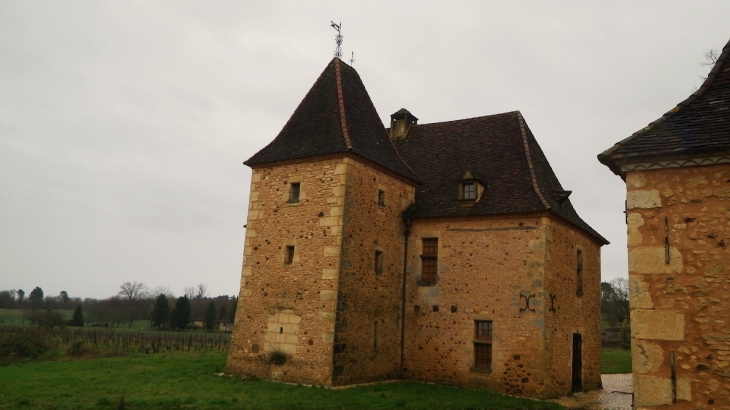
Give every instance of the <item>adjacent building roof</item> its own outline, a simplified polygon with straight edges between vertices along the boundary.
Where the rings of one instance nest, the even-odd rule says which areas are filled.
[[[609,243],[579,217],[566,196],[570,193],[563,189],[532,133],[519,112],[511,112],[502,114],[440,123],[412,125],[408,131],[406,138],[394,140],[395,145],[403,159],[419,176],[423,182],[416,190],[416,203],[411,211],[414,218],[432,217],[469,216],[551,211],[578,227],[604,244]],[[479,201],[466,207],[458,201],[459,182],[466,170],[471,170],[487,188]]]
[[[618,143],[598,156],[599,161],[608,166],[616,175],[621,175],[620,163],[640,162],[648,159],[665,157],[682,158],[713,155],[730,151],[730,42],[728,42],[710,73],[700,89],[663,116],[646,127]]]
[[[334,58],[327,66],[276,138],[244,163],[249,166],[295,159],[350,152],[363,157],[398,174],[415,182],[419,182],[417,175],[405,164],[396,151],[374,106],[357,72],[338,58]]]

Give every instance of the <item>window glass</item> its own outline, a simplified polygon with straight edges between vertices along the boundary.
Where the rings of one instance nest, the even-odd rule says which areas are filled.
[[[491,342],[492,336],[492,321],[475,321],[475,338],[482,340],[490,340]]]
[[[423,252],[421,256],[421,282],[435,282],[437,277],[438,257],[438,239],[436,238],[422,239],[423,248]]]
[[[285,260],[285,264],[291,264],[293,263],[294,253],[294,246],[287,246],[286,249]]]
[[[474,362],[474,367],[480,369],[491,369],[492,355],[492,345],[488,343],[474,343],[474,353],[475,357]]]
[[[292,202],[297,202],[299,201],[300,191],[300,183],[291,183],[290,192],[290,197],[289,201]]]
[[[578,249],[576,256],[576,296],[583,296],[583,254],[582,250]]]
[[[463,183],[462,186],[462,198],[464,199],[471,200],[475,199],[475,185],[472,181],[468,183]]]
[[[383,252],[381,251],[375,251],[375,273],[377,274],[381,274],[383,269]]]

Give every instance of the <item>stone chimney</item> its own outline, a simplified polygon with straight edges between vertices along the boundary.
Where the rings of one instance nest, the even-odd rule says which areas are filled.
[[[393,139],[406,137],[410,127],[417,124],[418,118],[413,115],[407,110],[403,108],[391,115],[390,137]]]

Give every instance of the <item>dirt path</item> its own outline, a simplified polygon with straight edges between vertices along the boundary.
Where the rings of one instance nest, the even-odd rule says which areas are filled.
[[[632,375],[630,374],[614,374],[602,375],[603,390],[594,391],[586,393],[578,393],[572,396],[568,396],[557,399],[551,401],[558,403],[570,409],[599,410],[631,410],[633,386],[632,379]]]

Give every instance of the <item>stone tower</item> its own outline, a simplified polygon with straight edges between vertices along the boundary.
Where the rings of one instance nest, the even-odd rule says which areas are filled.
[[[657,120],[599,155],[597,159],[626,181],[626,203],[634,392],[636,408],[675,408],[679,409],[730,408],[730,288],[730,131],[730,43],[728,43],[701,88]]]
[[[330,386],[398,377],[400,359],[401,297],[404,237],[401,213],[413,203],[418,178],[399,157],[356,71],[335,57],[329,64],[274,141],[244,163],[253,170],[245,246],[240,299],[227,367],[229,372],[241,372],[278,380]]]

